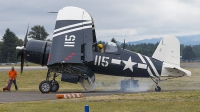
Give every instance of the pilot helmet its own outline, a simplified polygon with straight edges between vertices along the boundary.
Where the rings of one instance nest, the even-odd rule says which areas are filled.
[[[98,46],[101,50],[103,48],[103,44],[98,44]]]

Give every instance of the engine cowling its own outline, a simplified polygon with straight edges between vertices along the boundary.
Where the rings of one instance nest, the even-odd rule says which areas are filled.
[[[26,46],[25,53],[25,59],[29,62],[30,62],[42,65],[43,66],[47,64],[49,52],[50,52],[51,42],[44,41],[40,40],[36,40],[32,39],[33,40],[28,41]]]

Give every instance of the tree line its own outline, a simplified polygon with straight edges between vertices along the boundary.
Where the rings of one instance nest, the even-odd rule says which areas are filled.
[[[23,44],[23,40],[18,38],[15,33],[8,28],[5,30],[5,34],[2,37],[2,42],[0,42],[0,63],[15,63],[19,61],[16,57],[17,55],[16,46],[22,46]],[[117,44],[120,46],[131,51],[140,53],[141,54],[151,57],[153,54],[158,45],[158,43],[155,44],[151,43],[144,43],[135,45],[131,44],[127,44],[121,43],[123,44]],[[200,58],[200,44],[198,45],[180,45],[180,53],[182,57],[182,59],[188,61],[195,60],[199,60]],[[46,40],[48,35],[49,35],[46,31],[44,27],[39,25],[36,25],[32,27],[28,34],[28,38],[31,38],[39,40]],[[100,43],[104,45],[105,47],[106,42],[102,41],[98,41],[98,45]],[[112,38],[111,41],[117,43],[117,40],[114,38]],[[50,41],[49,39],[46,41]]]

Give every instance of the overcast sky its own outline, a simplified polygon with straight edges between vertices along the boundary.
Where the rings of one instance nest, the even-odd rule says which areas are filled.
[[[57,11],[66,6],[75,6],[84,9],[93,17],[95,25],[96,30],[97,40],[107,41],[114,37],[117,40],[122,42],[125,38],[127,42],[149,38],[155,38],[162,37],[166,35],[184,36],[185,35],[195,35],[200,34],[200,0],[106,0],[50,0],[34,0],[30,1],[26,0],[1,0],[0,9],[0,37],[1,39],[6,29],[9,28],[20,38],[24,38],[28,22],[32,28],[35,25],[40,25],[44,26],[47,31],[50,35],[48,38],[52,39],[52,36],[55,24],[57,14],[52,14],[46,13],[52,11]]]

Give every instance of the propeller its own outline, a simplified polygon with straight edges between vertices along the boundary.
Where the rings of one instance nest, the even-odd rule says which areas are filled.
[[[24,53],[26,46],[26,45],[28,41],[27,37],[28,35],[29,23],[28,26],[26,34],[24,39],[23,46],[17,46],[16,49],[19,50],[17,54],[17,58],[18,60],[20,56],[21,58],[21,74],[23,71],[24,61],[24,57],[25,53]]]

